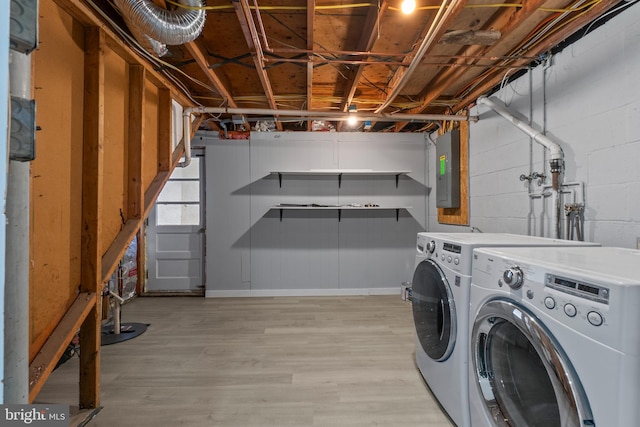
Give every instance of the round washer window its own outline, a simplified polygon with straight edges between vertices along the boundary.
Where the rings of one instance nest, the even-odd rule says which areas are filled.
[[[448,358],[454,346],[456,330],[455,325],[455,307],[447,281],[439,267],[432,260],[425,260],[418,265],[413,276],[412,287],[412,304],[414,321],[418,338],[425,353],[431,358],[437,361],[441,361]]]
[[[496,400],[509,424],[516,426],[543,427],[561,427],[561,422],[558,405],[552,383],[542,361],[532,344],[522,332],[513,324],[506,322],[501,322],[492,329],[487,339],[487,361],[488,375],[490,379]]]
[[[485,303],[480,309],[475,319],[472,334],[473,364],[477,389],[484,402],[486,411],[495,426],[504,427],[524,426],[531,427],[579,427],[593,424],[593,417],[583,388],[565,353],[546,327],[527,309],[509,300],[499,298]]]

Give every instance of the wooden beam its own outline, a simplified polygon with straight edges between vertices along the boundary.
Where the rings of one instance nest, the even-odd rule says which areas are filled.
[[[162,86],[173,89],[175,99],[185,106],[194,106],[193,102],[180,89],[173,85],[170,81],[155,70],[151,64],[143,60],[129,47],[124,43],[116,33],[97,16],[93,9],[89,8],[82,0],[54,0],[55,3],[86,28],[92,27],[96,27],[101,29],[105,37],[105,43],[111,50],[130,64],[139,64],[144,66],[147,73],[147,78],[152,81],[158,86]]]
[[[126,219],[141,219],[144,200],[143,196],[142,181],[143,160],[142,153],[143,141],[145,132],[144,127],[145,77],[145,71],[143,67],[139,65],[130,65],[129,70],[129,105],[128,126],[127,149],[127,181],[128,187],[126,213]],[[170,92],[167,88],[163,92]],[[162,111],[162,105],[158,107]]]
[[[29,366],[29,402],[33,402],[37,395],[69,344],[86,318],[91,310],[95,308],[97,299],[95,293],[82,292],[76,298],[72,304]]]
[[[209,67],[210,65],[204,53],[207,49],[202,48],[199,41],[194,41],[184,44],[184,45],[205,75],[221,97],[225,100],[228,107],[237,108],[237,105],[230,93],[226,88],[217,74]]]
[[[402,83],[412,63],[421,49],[424,41],[427,36],[434,21],[430,21],[425,27],[422,32],[422,42],[416,43],[410,55],[406,56],[403,60],[404,66],[398,66],[386,90],[388,94],[385,100],[375,112],[384,112],[380,108],[391,102],[397,96],[398,88]],[[423,57],[429,54],[433,49],[437,42],[452,24],[465,6],[468,0],[459,0],[454,6],[448,5],[447,12],[450,13],[444,21],[439,30],[434,36],[434,43],[425,50]]]
[[[130,219],[125,222],[116,237],[102,257],[102,268],[100,280],[101,283],[106,283],[114,272],[118,264],[122,259],[133,238],[141,227],[143,221],[141,217],[137,219]]]
[[[543,54],[591,22],[598,17],[605,13],[620,2],[620,0],[603,0],[593,5],[589,10],[572,21],[572,25],[564,27],[564,28],[551,34],[529,50],[523,53],[529,57]],[[479,96],[484,94],[498,84],[499,84],[503,77],[503,70],[496,70],[484,79],[484,82],[479,85],[468,94],[464,95],[464,99],[453,108],[454,111],[459,111],[474,103]],[[515,62],[513,66],[525,65],[525,61]]]
[[[365,25],[362,30],[362,34],[356,48],[357,51],[370,51],[373,47],[378,37],[379,31],[379,23],[388,7],[388,2],[383,0],[378,9],[374,3],[370,6]],[[348,107],[351,103],[355,94],[360,79],[365,69],[366,65],[362,64],[357,66],[355,71],[353,72],[347,85],[348,89],[347,94],[341,105],[341,111],[346,112]],[[365,60],[366,56],[357,56],[352,59],[359,60]]]
[[[356,51],[370,51],[373,47],[379,35],[379,24],[388,7],[388,0],[383,0],[379,7],[373,3],[370,7],[361,37],[356,47]],[[355,70],[351,73],[347,87],[346,96],[344,97],[340,107],[341,111],[346,112],[354,97],[361,78],[367,65],[361,64],[356,66]],[[340,121],[337,126],[337,130],[340,131],[346,122]],[[353,57],[354,60],[366,60],[366,55]]]
[[[307,51],[312,52],[314,48],[314,34],[315,0],[307,0],[307,44]],[[307,57],[306,72],[307,76],[306,83],[306,88],[307,110],[312,110],[313,90],[313,73],[314,69],[312,60],[313,54],[311,54]],[[307,123],[307,131],[312,131],[312,121],[308,120]]]
[[[158,111],[158,171],[164,171],[169,170],[171,165],[172,139],[172,100],[170,91],[165,89],[160,88],[158,96],[159,100]],[[182,116],[178,119],[182,122]]]
[[[504,11],[485,25],[486,28],[493,28],[497,29],[501,32],[503,39],[508,37],[516,30],[534,13],[540,13],[539,8],[543,6],[546,0],[534,0],[525,2],[521,8],[513,9],[505,8]],[[430,82],[429,82],[427,91],[421,96],[421,106],[409,110],[408,114],[417,114],[421,113],[450,86],[451,83],[456,81],[462,77],[468,71],[468,67],[450,67],[443,71]],[[497,47],[485,46],[467,46],[456,55],[457,59],[453,63],[460,63],[464,64],[480,62],[482,57],[490,57],[495,55],[502,56],[502,52],[496,52]],[[409,123],[405,122],[398,122],[395,127],[396,133],[401,130]]]
[[[82,186],[83,199],[82,204],[82,221],[81,244],[82,248],[81,271],[81,292],[102,295],[102,272],[100,220],[102,216],[102,190],[104,182],[104,127],[105,37],[104,32],[98,27],[85,28],[84,113],[83,136],[84,134]],[[101,334],[101,304],[98,300],[81,326],[80,377],[80,398],[79,404],[82,409],[98,407],[100,402],[100,356]]]
[[[255,27],[253,23],[253,18],[247,0],[240,0],[232,2],[248,47],[252,54],[252,58],[260,81],[270,109],[277,109],[275,98],[269,77],[264,65],[262,48],[258,40],[254,40],[252,33],[251,26]],[[276,121],[276,126],[279,131],[283,130],[281,122]],[[253,31],[257,39],[258,35]]]

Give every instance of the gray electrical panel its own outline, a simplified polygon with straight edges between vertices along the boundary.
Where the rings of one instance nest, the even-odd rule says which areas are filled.
[[[458,128],[451,131],[437,138],[436,143],[436,182],[437,208],[456,208],[460,207],[460,136]]]

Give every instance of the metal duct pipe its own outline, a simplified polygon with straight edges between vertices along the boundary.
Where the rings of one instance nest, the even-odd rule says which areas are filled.
[[[114,0],[115,5],[119,8],[126,20],[131,23],[142,33],[161,43],[172,45],[180,45],[195,40],[200,34],[204,27],[206,12],[201,9],[195,10],[180,8],[170,11],[157,6],[150,0]],[[187,6],[202,7],[202,0],[179,0],[179,3]]]

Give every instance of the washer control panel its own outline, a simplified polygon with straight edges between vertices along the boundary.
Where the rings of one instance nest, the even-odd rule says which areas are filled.
[[[552,274],[546,274],[545,279],[545,286],[565,293],[587,299],[593,301],[605,304],[609,304],[609,289],[602,286],[575,280]]]
[[[552,274],[545,274],[545,287],[568,294],[569,295],[604,304],[609,304],[609,289],[605,287]],[[550,310],[554,309],[560,304],[560,308],[568,318],[572,318],[578,316],[580,309],[575,305],[580,301],[572,302],[559,302],[552,296],[546,296],[543,301],[545,307]],[[601,326],[604,322],[604,317],[600,312],[594,309],[587,309],[589,310],[586,314],[586,320],[593,326]],[[582,315],[585,316],[584,310]]]

